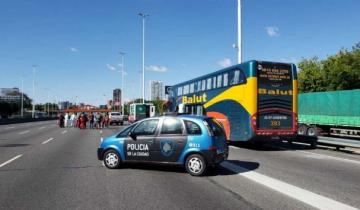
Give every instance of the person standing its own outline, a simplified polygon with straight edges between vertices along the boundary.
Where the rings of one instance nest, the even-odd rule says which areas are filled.
[[[64,128],[64,118],[65,120],[63,113],[61,113],[59,117],[59,126],[60,128]]]
[[[76,116],[75,118],[75,113],[72,113],[70,119],[70,127],[75,127],[75,120]]]
[[[64,127],[67,127],[68,126],[69,114],[67,113],[65,113],[64,120]]]
[[[90,122],[89,120],[89,128],[92,129],[94,128],[94,117],[93,113],[90,113],[89,118]]]

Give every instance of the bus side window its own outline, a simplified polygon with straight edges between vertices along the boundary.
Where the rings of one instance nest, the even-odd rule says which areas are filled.
[[[224,76],[223,81],[224,79],[224,87],[228,86],[228,73],[225,73]]]
[[[230,85],[235,85],[239,83],[240,73],[240,71],[239,70],[235,70],[235,71],[230,73]]]
[[[222,85],[222,75],[218,75],[217,78],[217,86],[219,89]]]
[[[193,93],[194,93],[194,83],[191,83],[190,86],[190,91],[188,92]]]
[[[217,86],[215,85],[217,84],[216,81],[216,76],[214,76],[213,79],[213,88],[214,90]]]
[[[201,90],[201,81],[202,80],[198,81],[197,86],[197,92],[200,92]]]
[[[184,95],[189,93],[189,85],[185,85],[183,89],[183,93]]]
[[[182,87],[178,87],[178,91],[177,95],[179,96],[182,95]]]
[[[212,85],[211,78],[208,78],[207,81],[207,90],[209,90],[213,87],[210,86]]]
[[[202,80],[202,86],[201,90],[204,91],[206,90],[206,80]]]

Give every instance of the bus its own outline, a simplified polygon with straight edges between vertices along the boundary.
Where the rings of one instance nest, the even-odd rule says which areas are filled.
[[[286,139],[290,141],[295,137],[297,129],[297,96],[298,92],[297,85],[297,72],[295,64],[252,60],[223,69],[179,84],[172,86],[168,96],[168,111],[196,115],[206,115],[214,118],[222,124],[228,141],[246,141],[261,142],[265,141]]]

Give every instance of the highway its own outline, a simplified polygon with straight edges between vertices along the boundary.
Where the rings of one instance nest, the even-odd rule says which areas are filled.
[[[123,128],[116,126],[102,130],[80,130],[76,128],[58,128],[55,121],[4,125],[0,126],[0,209],[318,209],[360,209],[360,155],[321,149],[310,149],[307,145],[279,143],[260,146],[245,146],[231,145],[229,160],[223,163],[219,170],[210,172],[205,177],[192,177],[181,168],[173,166],[134,164],[115,170],[106,169],[97,159],[96,152],[101,136],[106,136]]]

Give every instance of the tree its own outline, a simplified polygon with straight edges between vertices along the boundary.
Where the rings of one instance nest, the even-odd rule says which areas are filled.
[[[341,49],[336,55],[330,56],[326,59],[319,61],[316,57],[308,59],[304,59],[299,62],[298,66],[300,70],[298,74],[299,90],[301,92],[331,91],[336,90],[345,90],[356,89],[360,88],[360,43],[351,48],[352,50]]]

